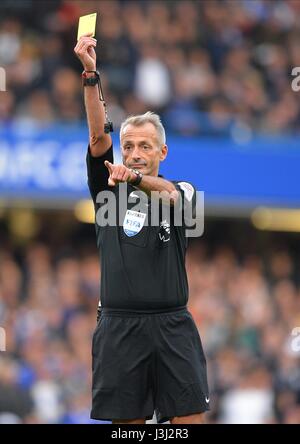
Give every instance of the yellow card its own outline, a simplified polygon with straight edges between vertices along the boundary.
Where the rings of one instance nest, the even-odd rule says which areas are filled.
[[[80,37],[85,34],[92,33],[92,37],[96,36],[95,35],[97,13],[93,13],[83,16],[82,15],[79,19],[78,32],[77,39],[78,41]]]

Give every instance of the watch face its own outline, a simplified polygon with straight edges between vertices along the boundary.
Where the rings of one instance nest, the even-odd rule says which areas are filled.
[[[135,169],[133,170],[134,172],[138,177],[139,178],[142,176],[141,172],[138,170]]]
[[[141,172],[140,171],[135,169],[131,169],[131,170],[135,175],[136,173],[137,178],[133,181],[130,183],[135,186],[139,185],[139,184],[141,181],[143,176]]]

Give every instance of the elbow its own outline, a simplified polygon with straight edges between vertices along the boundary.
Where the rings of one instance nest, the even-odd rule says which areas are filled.
[[[174,206],[176,205],[180,197],[180,193],[179,192],[174,185],[174,184],[169,182],[167,189],[164,191],[163,192],[164,195],[165,193],[166,203],[167,201],[169,205]]]
[[[92,134],[90,137],[89,141],[91,149],[99,144],[103,138],[103,135],[96,134]]]
[[[89,141],[90,151],[92,155],[92,156],[97,157],[103,155],[105,151],[109,148],[111,141],[108,144],[108,141],[102,136],[90,136]]]
[[[170,188],[172,189],[166,189],[162,191],[158,192],[159,198],[161,200],[162,204],[170,206],[175,206],[177,203],[179,199],[180,193],[174,188]]]
[[[171,190],[169,197],[170,195],[170,204],[173,206],[175,206],[177,203],[179,199],[179,195],[180,195],[178,191],[175,188],[172,192]]]

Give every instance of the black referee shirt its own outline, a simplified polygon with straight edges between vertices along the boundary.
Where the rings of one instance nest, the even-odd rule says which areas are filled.
[[[144,203],[148,211],[143,227],[136,234],[131,231],[130,222],[123,217],[118,225],[101,227],[96,223],[96,229],[97,245],[99,249],[101,268],[101,285],[100,294],[101,306],[110,308],[135,310],[156,310],[172,308],[186,305],[188,298],[188,285],[185,267],[185,256],[187,245],[184,226],[175,226],[172,214],[169,220],[162,219],[157,227],[146,223],[150,216],[149,201]],[[105,159],[113,164],[113,151],[112,146],[102,157],[92,157],[88,148],[87,160],[88,186],[97,212],[100,205],[96,203],[97,194],[101,191],[108,190],[114,193],[118,205],[119,195],[119,186],[111,187],[108,184],[109,173],[104,164]],[[184,182],[190,189],[193,197],[189,196],[193,206],[197,205],[195,190],[192,185]],[[127,183],[127,190],[128,196],[138,190],[134,187]],[[185,194],[179,182],[173,181],[178,190],[184,198]],[[134,204],[127,203],[127,209],[132,208]]]

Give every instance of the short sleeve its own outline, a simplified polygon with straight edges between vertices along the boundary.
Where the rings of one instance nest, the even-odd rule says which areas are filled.
[[[104,163],[106,160],[113,164],[113,147],[111,146],[102,156],[96,157],[91,156],[90,147],[89,145],[86,158],[87,167],[88,185],[93,201],[96,202],[97,194],[101,191],[110,189],[108,183],[109,173]]]
[[[179,191],[180,192],[182,204],[182,209],[184,212],[184,216],[188,218],[188,219],[195,218],[196,214],[196,205],[197,201],[196,196],[197,198],[196,189],[191,183],[183,181],[173,181],[174,184],[178,192]]]

